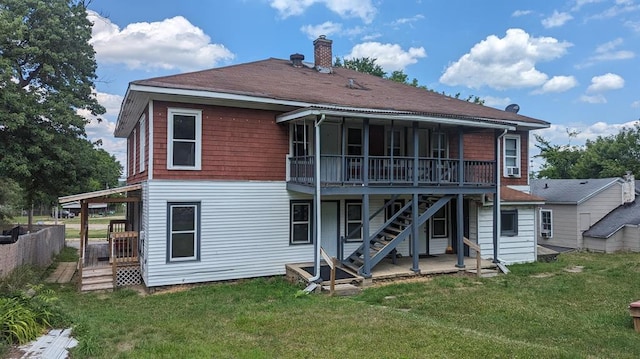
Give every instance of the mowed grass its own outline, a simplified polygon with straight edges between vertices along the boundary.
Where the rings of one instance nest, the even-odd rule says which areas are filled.
[[[280,278],[258,279],[238,282],[206,285],[187,290],[143,296],[127,289],[105,294],[79,294],[70,286],[57,288],[62,303],[76,324],[75,333],[81,343],[73,352],[73,357],[125,358],[393,358],[457,357],[462,358],[580,358],[585,357],[640,358],[640,334],[635,333],[626,305],[640,298],[640,254],[604,254],[574,253],[561,256],[557,262],[510,266],[512,274],[480,280],[474,277],[444,276],[421,282],[407,282],[369,288],[357,296],[344,298],[321,295],[299,295],[299,289]],[[582,272],[568,270],[583,265]]]

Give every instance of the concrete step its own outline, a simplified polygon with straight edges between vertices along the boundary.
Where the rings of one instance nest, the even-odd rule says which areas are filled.
[[[484,278],[494,277],[499,275],[500,271],[493,269],[481,269],[480,276]],[[467,272],[471,274],[476,275],[478,270],[474,269],[468,269]]]

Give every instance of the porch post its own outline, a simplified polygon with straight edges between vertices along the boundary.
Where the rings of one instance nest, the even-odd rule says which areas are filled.
[[[412,224],[411,222],[412,230],[412,259],[413,264],[411,270],[416,273],[420,273],[419,262],[419,244],[418,240],[419,232],[417,223],[419,218],[418,207],[418,201],[419,195],[415,192],[412,197]]]
[[[463,194],[459,193],[457,196],[456,224],[457,224],[457,262],[456,267],[461,268],[465,268],[464,259],[464,244],[463,240],[464,232],[464,227]],[[459,187],[462,188],[464,184],[464,136],[462,127],[459,127],[458,132],[458,152],[459,156],[458,167],[458,175]]]
[[[345,155],[347,154],[347,127],[345,123],[345,119],[346,118],[342,117],[341,126],[341,164],[342,164],[340,169],[341,173],[341,181],[343,185],[346,181],[347,168],[347,164]]]
[[[412,123],[413,127],[413,162],[414,160],[413,167],[413,187],[418,186],[418,182],[419,160],[419,124],[416,120]]]
[[[81,217],[80,240],[80,257],[81,263],[80,268],[84,267],[85,263],[85,259],[86,247],[88,244],[88,204],[85,200],[81,200]]]
[[[493,210],[493,263],[498,263],[498,236],[499,226],[498,222],[500,213],[499,212],[499,199],[500,191],[499,193],[500,165],[500,160],[499,162],[500,154],[500,147],[499,143],[501,137],[496,130],[495,137],[495,153],[494,160],[495,164],[494,177],[494,181],[496,184],[496,192],[494,193]]]
[[[363,195],[362,206],[362,219],[363,225],[362,229],[363,251],[363,261],[364,261],[361,274],[366,278],[371,277],[370,248],[369,235],[370,225],[369,194],[365,192]],[[368,186],[369,182],[369,119],[364,119],[363,123],[364,127],[363,132],[363,153],[364,157],[362,169],[362,174],[363,186]]]

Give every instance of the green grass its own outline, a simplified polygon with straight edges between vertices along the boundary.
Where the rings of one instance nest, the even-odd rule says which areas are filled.
[[[137,293],[126,289],[107,294],[78,294],[72,286],[59,287],[58,292],[62,303],[76,324],[75,332],[81,343],[73,353],[73,357],[120,358],[304,358],[321,357],[422,358],[426,357],[569,358],[595,357],[640,358],[640,341],[627,311],[627,304],[640,298],[640,254],[618,254],[612,255],[576,253],[561,256],[558,262],[510,266],[512,274],[480,280],[474,277],[442,276],[426,282],[405,282],[367,289],[359,296],[344,298],[317,295],[297,296],[299,288],[276,278],[207,285],[185,291],[140,297]],[[563,270],[577,265],[585,267],[582,273],[570,273]]]
[[[107,230],[106,228],[104,229],[89,229],[88,232],[88,237],[94,239],[102,239],[106,240],[107,238]],[[65,237],[66,239],[75,238],[80,238],[80,230],[76,228],[72,228],[66,227],[65,230]]]
[[[93,216],[89,217],[89,224],[109,224],[110,221],[116,219],[124,219],[124,215],[116,215],[112,216]],[[79,224],[80,222],[80,216],[77,216],[73,218],[58,218],[58,223]],[[42,222],[51,222],[55,220],[55,217],[45,216],[34,216],[33,223]],[[24,224],[28,223],[28,217],[24,216],[17,216],[12,219],[12,223],[17,223]]]

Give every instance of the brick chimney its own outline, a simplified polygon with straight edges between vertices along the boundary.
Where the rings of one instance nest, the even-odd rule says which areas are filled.
[[[622,187],[623,195],[623,204],[633,202],[635,199],[636,188],[635,187],[635,179],[633,174],[629,170],[623,177],[623,183]]]
[[[326,39],[326,35],[321,35],[313,42],[314,46],[314,64],[317,70],[321,72],[331,72],[333,56],[332,55],[332,40]]]

